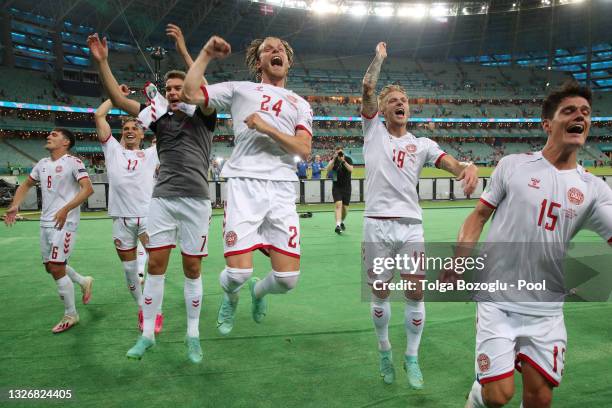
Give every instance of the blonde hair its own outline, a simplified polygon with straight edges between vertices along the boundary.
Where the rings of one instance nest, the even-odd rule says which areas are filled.
[[[129,116],[128,117],[124,117],[122,120],[122,128],[124,127],[126,123],[133,122],[135,122],[137,127],[138,127],[143,130],[144,130],[143,126],[139,119],[135,117]]]
[[[250,44],[247,49],[246,53],[245,62],[251,74],[255,77],[257,81],[260,81],[262,76],[261,74],[261,70],[257,68],[257,63],[259,60],[260,52],[261,52],[260,48],[264,42],[268,38],[278,38],[276,37],[267,37],[262,39],[254,39]],[[289,63],[290,67],[293,63],[294,51],[287,41],[279,39],[283,45],[288,58]]]
[[[401,85],[391,84],[392,85],[388,85],[384,86],[380,93],[378,97],[378,101],[379,109],[383,109],[382,108],[386,102],[386,100],[389,94],[393,92],[400,92],[407,96],[407,92],[406,91]]]

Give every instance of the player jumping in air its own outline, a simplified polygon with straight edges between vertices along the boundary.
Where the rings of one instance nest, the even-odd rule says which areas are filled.
[[[179,97],[185,76],[183,71],[169,71],[165,76],[165,98],[160,95],[155,87],[150,85],[145,89],[152,106],[146,107],[122,94],[108,64],[108,50],[105,38],[100,40],[96,34],[88,38],[88,44],[99,71],[102,82],[114,105],[145,122],[156,135],[160,167],[158,180],[154,188],[147,221],[149,261],[148,273],[143,292],[143,332],[136,343],[127,353],[127,358],[140,359],[149,348],[155,345],[154,325],[156,314],[163,298],[165,274],[171,251],[179,241],[181,248],[183,270],[185,275],[184,294],[187,316],[187,332],[186,341],[188,358],[195,363],[201,362],[203,357],[199,339],[199,321],[202,298],[201,258],[207,255],[208,231],[211,213],[207,178],[210,153],[216,114],[213,109],[203,109],[181,103]]]
[[[6,213],[5,223],[10,226],[14,223],[19,206],[25,197],[29,189],[40,183],[43,207],[40,219],[40,244],[42,257],[46,270],[55,280],[60,297],[64,303],[64,316],[52,330],[54,334],[68,330],[79,322],[79,316],[75,308],[74,282],[80,285],[82,290],[82,301],[85,305],[91,300],[93,278],[80,276],[67,262],[74,248],[77,230],[80,219],[80,205],[94,192],[87,171],[81,161],[68,153],[75,143],[75,136],[66,129],[56,128],[48,135],[45,147],[49,152],[50,157],[41,159],[32,170],[28,178],[17,190],[12,203]]]
[[[467,217],[459,233],[459,247],[466,246],[468,251],[478,241],[484,226],[494,213],[484,245],[504,243],[503,256],[492,258],[488,271],[498,271],[508,276],[547,276],[550,281],[563,280],[562,262],[571,239],[583,228],[592,229],[612,244],[612,191],[606,183],[577,164],[577,152],[585,143],[591,124],[591,90],[569,81],[545,99],[542,109],[542,126],[548,137],[546,144],[541,152],[508,155],[499,162],[492,176],[490,183],[473,212]],[[476,378],[466,404],[466,408],[502,407],[512,399],[515,387],[513,373],[516,366],[522,373],[523,385],[522,408],[543,408],[551,406],[553,390],[561,381],[567,349],[567,337],[563,315],[563,301],[481,302],[477,303]],[[539,243],[546,250],[539,256],[521,257],[511,251],[513,247],[506,243]],[[528,295],[538,298],[534,291]]]
[[[391,310],[388,290],[376,290],[373,284],[375,279],[386,282],[393,278],[393,271],[387,271],[379,276],[371,273],[373,259],[377,257],[394,257],[398,255],[424,252],[424,240],[422,222],[422,212],[418,202],[417,185],[422,167],[427,161],[448,171],[464,182],[464,191],[467,196],[473,192],[478,182],[477,169],[474,165],[460,162],[441,150],[437,143],[427,138],[417,138],[407,130],[409,111],[408,95],[400,85],[386,85],[376,98],[376,87],[382,64],[387,55],[386,43],[379,43],[376,48],[376,54],[363,79],[363,98],[361,111],[363,120],[364,154],[366,173],[366,195],[363,244],[365,268],[368,272],[368,280],[372,288],[371,314],[377,336],[380,356],[380,373],[385,383],[390,384],[394,381],[395,375],[388,333]],[[407,346],[404,358],[404,367],[407,372],[409,385],[416,389],[422,388],[424,383],[418,361],[418,351],[425,321],[425,310],[422,290],[405,291],[405,326],[407,338]],[[401,279],[417,281],[423,278],[424,271],[413,271],[413,274],[403,274]],[[385,124],[381,121],[379,115],[384,116]]]
[[[154,182],[154,174],[159,163],[155,145],[142,151],[140,147],[145,134],[143,128],[136,118],[129,118],[122,123],[122,145],[112,135],[111,128],[105,117],[113,106],[111,100],[105,100],[95,112],[95,120],[98,139],[102,144],[108,176],[109,190],[108,214],[113,220],[113,239],[117,253],[122,263],[128,288],[138,308],[138,326],[142,331],[142,290],[138,273],[137,249],[139,240],[146,242],[146,223]],[[162,315],[158,313],[156,317],[155,332],[161,331]],[[129,95],[129,91],[124,84],[121,88],[124,95]]]
[[[199,81],[211,60],[223,58],[230,54],[230,46],[220,37],[212,37],[203,48],[188,73],[182,97],[185,102],[232,112],[235,146],[229,159],[224,165],[221,176],[228,180],[224,219],[224,252],[227,267],[219,275],[224,294],[218,314],[218,327],[221,334],[229,334],[233,327],[239,291],[248,279],[252,302],[252,316],[255,322],[260,323],[266,314],[266,294],[284,294],[296,286],[300,271],[300,228],[295,203],[296,194],[293,182],[298,180],[295,172],[294,157],[307,158],[311,151],[312,125],[312,112],[308,103],[292,91],[285,89],[288,72],[293,62],[293,50],[287,42],[274,37],[254,40],[247,49],[246,63],[259,82],[227,82],[201,87]],[[253,253],[257,248],[266,251],[271,259],[272,271],[262,280],[250,278],[253,272]]]

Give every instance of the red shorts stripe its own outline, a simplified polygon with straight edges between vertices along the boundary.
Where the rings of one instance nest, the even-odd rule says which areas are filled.
[[[522,353],[518,353],[517,359],[532,366],[534,368],[554,387],[559,387],[559,382],[555,380],[555,379],[533,360],[529,357]]]
[[[146,250],[149,251],[156,251],[160,250],[167,249],[175,248],[177,246],[173,244],[172,245],[168,245],[157,247],[146,247]]]
[[[207,257],[208,255],[209,254],[200,255],[196,255],[188,254],[182,251],[181,250],[181,255],[186,257],[199,258]]]
[[[435,167],[438,168],[439,168],[440,161],[441,161],[443,157],[447,155],[447,153],[443,153],[436,159],[435,163]]]
[[[265,247],[269,249],[271,249],[281,254],[295,258],[299,259],[300,258],[300,254],[298,254],[292,253],[282,249],[276,247],[271,245],[266,245]]]
[[[496,209],[496,206],[495,206],[484,199],[482,198],[481,198],[478,200],[486,206],[494,210]]]
[[[61,262],[55,261],[47,261],[46,263],[44,262],[42,263],[47,264],[47,263],[50,264],[64,265],[68,262],[66,261]]]
[[[137,247],[133,247],[133,248],[126,249],[114,248],[119,252],[129,252],[133,251],[137,249]]]
[[[251,246],[253,247],[247,248],[242,250],[230,251],[224,253],[224,257],[227,257],[251,252],[258,249],[265,248],[264,244],[260,243],[258,244]]]
[[[202,90],[205,99],[204,102],[204,106],[207,107],[208,107],[209,101],[209,95],[205,85],[201,85],[200,89]]]
[[[370,116],[366,115],[362,112],[361,111],[361,116],[366,119],[369,120],[370,120],[374,118],[378,115],[378,112],[376,112]]]
[[[497,381],[513,376],[514,372],[514,370],[495,376],[483,378],[478,378],[478,382],[481,384],[484,384]]]

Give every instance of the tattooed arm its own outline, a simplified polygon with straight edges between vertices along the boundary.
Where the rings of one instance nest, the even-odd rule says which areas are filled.
[[[378,110],[378,104],[376,94],[376,86],[384,59],[387,57],[386,44],[385,42],[379,42],[376,48],[376,55],[367,70],[362,82],[363,88],[361,112],[363,116],[373,116]]]

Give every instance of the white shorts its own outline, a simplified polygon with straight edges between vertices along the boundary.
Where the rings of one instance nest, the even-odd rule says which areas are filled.
[[[424,242],[423,228],[421,223],[408,218],[386,219],[365,217],[363,231],[362,254],[363,268],[368,278],[368,282],[371,286],[377,280],[388,282],[394,278],[396,270],[386,269],[380,273],[375,273],[375,258],[394,258],[398,255],[402,256],[407,255],[413,257],[424,256],[425,249]],[[425,270],[421,266],[415,271],[409,270],[402,270],[400,275],[414,275],[421,276],[425,275]]]
[[[227,182],[227,199],[225,203],[223,236],[224,240],[224,257],[250,252],[259,248],[267,254],[267,249],[272,249],[280,253],[297,258],[300,258],[300,232],[299,219],[295,204],[296,193],[293,182],[287,181],[276,181],[246,178],[229,178]]]
[[[203,257],[208,255],[207,245],[210,220],[212,213],[210,200],[188,197],[172,197],[170,198],[152,198],[149,209],[146,228],[149,239],[146,247],[148,251],[172,248],[179,242],[183,256]]]
[[[117,217],[113,219],[113,238],[116,249],[121,252],[125,252],[132,251],[137,248],[140,235],[146,232],[146,225],[147,217]]]
[[[43,263],[62,264],[67,263],[75,244],[77,234],[76,231],[72,231],[65,226],[63,229],[59,230],[53,227],[40,227],[40,242],[41,254],[43,259]]]
[[[558,386],[563,374],[565,353],[567,349],[567,335],[562,314],[553,316],[534,316],[505,311],[497,307],[492,303],[479,302],[477,306],[476,360],[475,365],[478,381],[482,384],[495,381],[512,376],[515,368],[520,371],[523,364],[529,364],[534,368],[553,386]]]

